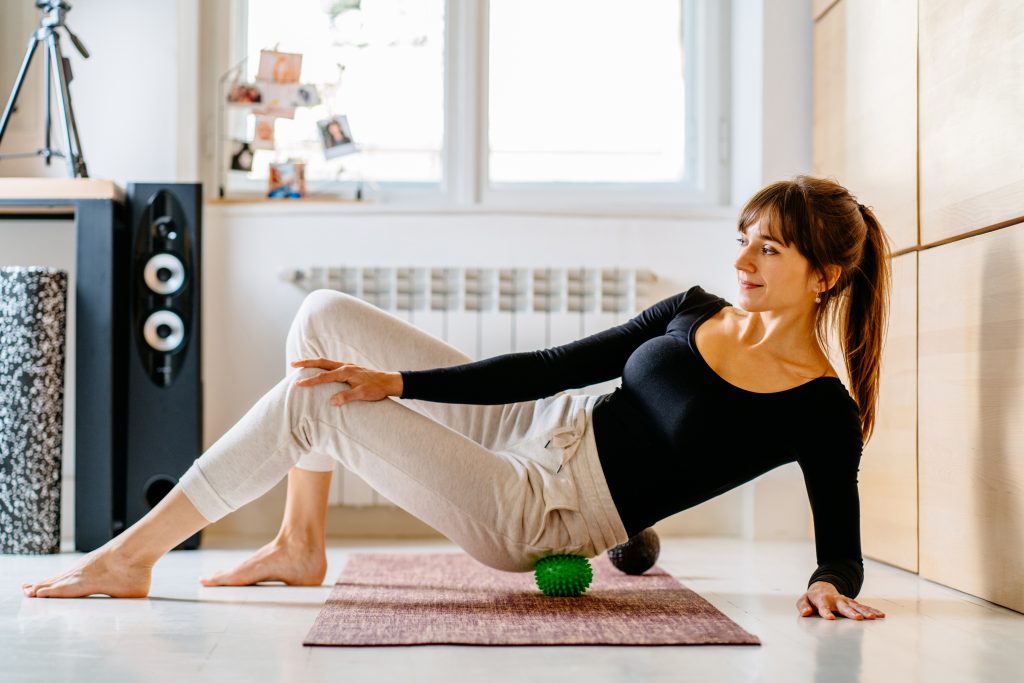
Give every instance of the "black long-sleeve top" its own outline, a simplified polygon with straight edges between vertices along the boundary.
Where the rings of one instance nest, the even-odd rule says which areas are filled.
[[[698,325],[730,303],[698,286],[663,299],[623,324],[559,347],[508,354],[445,368],[401,372],[404,387],[400,397],[450,403],[497,404],[530,400],[620,377],[622,385],[599,398],[593,410],[593,429],[599,457],[615,507],[630,537],[662,519],[717,496],[783,464],[797,461],[802,471],[813,516],[818,567],[807,582],[828,581],[847,597],[857,597],[863,583],[859,520],[858,475],[862,441],[857,405],[838,377],[822,376],[782,392],[761,393],[739,388],[718,375],[700,355],[694,339]]]

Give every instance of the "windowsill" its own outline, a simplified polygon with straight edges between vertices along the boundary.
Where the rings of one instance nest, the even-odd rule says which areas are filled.
[[[284,213],[306,215],[373,214],[521,215],[568,216],[610,218],[678,219],[689,220],[734,220],[738,212],[737,207],[706,205],[665,205],[634,203],[591,204],[585,205],[531,203],[527,205],[494,203],[488,204],[461,205],[419,201],[384,202],[327,196],[316,196],[299,199],[272,199],[254,195],[206,199],[206,207],[232,215],[278,215]]]

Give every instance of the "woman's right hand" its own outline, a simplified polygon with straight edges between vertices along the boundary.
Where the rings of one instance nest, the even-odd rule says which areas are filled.
[[[400,396],[403,388],[402,378],[400,372],[385,372],[362,367],[358,365],[327,359],[300,359],[291,363],[292,367],[298,368],[311,367],[326,370],[316,375],[298,380],[295,385],[305,387],[330,382],[346,382],[351,387],[330,397],[330,404],[339,406],[351,401],[361,400],[368,401],[378,401],[392,395]]]

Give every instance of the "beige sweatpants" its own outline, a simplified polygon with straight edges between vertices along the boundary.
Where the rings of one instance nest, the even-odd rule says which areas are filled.
[[[286,375],[192,465],[179,480],[184,492],[204,517],[213,522],[268,491],[294,466],[315,471],[331,470],[335,459],[360,476],[381,495],[438,530],[481,563],[505,571],[530,571],[538,558],[561,552],[592,557],[628,539],[602,473],[591,426],[592,408],[598,396],[561,393],[537,400],[497,405],[450,404],[392,397],[374,402],[356,401],[335,407],[328,398],[350,386],[338,381],[305,387],[294,386],[297,380],[323,371],[287,365],[297,359],[321,357],[387,371],[437,368],[469,362],[473,359],[443,341],[358,298],[332,290],[316,290],[307,296],[288,331]]]

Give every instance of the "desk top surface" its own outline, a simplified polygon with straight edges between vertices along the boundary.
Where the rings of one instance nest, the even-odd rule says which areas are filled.
[[[69,201],[90,199],[124,201],[124,190],[112,181],[87,178],[13,178],[0,178],[0,200],[54,200]]]

